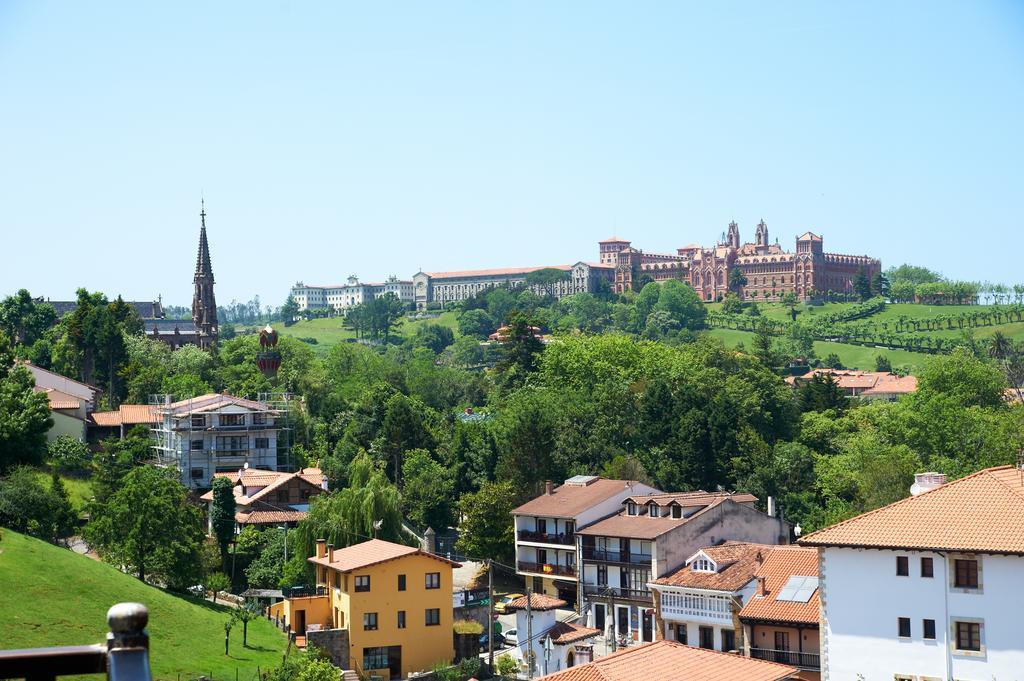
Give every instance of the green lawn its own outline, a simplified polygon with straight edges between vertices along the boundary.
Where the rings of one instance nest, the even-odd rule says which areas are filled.
[[[311,347],[321,352],[326,352],[334,345],[356,338],[355,333],[343,327],[343,320],[339,317],[322,318],[299,322],[286,328],[282,323],[274,323],[273,326],[281,336],[316,339],[317,343]],[[396,332],[402,335],[413,334],[418,326],[431,323],[451,328],[458,336],[456,311],[443,312],[438,318],[412,320],[407,317],[403,319]]]
[[[85,503],[92,500],[93,496],[93,492],[90,478],[72,477],[62,473],[60,476],[67,490],[72,504],[76,510],[81,511]],[[40,481],[45,487],[49,488],[52,474],[48,471],[41,470],[37,472],[37,476]]]
[[[231,630],[231,656],[224,656],[224,623],[229,617],[229,608],[195,599],[179,597],[147,585],[109,566],[72,552],[4,529],[0,546],[0,609],[4,614],[0,644],[4,649],[99,643],[104,640],[107,629],[105,618],[107,609],[116,602],[137,601],[148,606],[151,661],[154,679],[192,681],[202,675],[211,676],[216,681],[233,681],[237,668],[239,680],[251,681],[258,670],[279,664],[287,643],[285,636],[264,619],[249,622],[248,647],[243,648],[241,624]]]
[[[815,352],[819,358],[823,358],[833,352],[837,354],[845,367],[866,370],[874,370],[876,355],[883,354],[888,357],[893,367],[903,367],[913,374],[918,374],[929,363],[933,356],[925,353],[919,353],[830,342],[814,341]],[[704,332],[708,335],[720,339],[727,347],[734,347],[741,342],[749,350],[752,346],[754,334],[747,332],[728,329],[712,329]]]

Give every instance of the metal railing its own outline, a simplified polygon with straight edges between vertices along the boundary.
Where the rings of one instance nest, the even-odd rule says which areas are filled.
[[[520,541],[527,541],[559,545],[565,545],[570,546],[575,545],[575,534],[566,534],[562,533],[558,534],[549,534],[526,530],[518,530],[518,537]]]
[[[618,599],[623,599],[643,601],[652,601],[652,592],[649,590],[640,590],[623,587],[613,587],[606,585],[584,584],[584,594],[590,596],[606,596],[610,595]]]
[[[518,561],[517,564],[518,571],[525,572],[571,577],[575,578],[577,575],[577,570],[572,566],[557,565],[553,564]]]
[[[820,657],[819,653],[815,653],[772,649],[758,648],[752,647],[750,650],[750,657],[763,660],[771,661],[810,670],[815,670],[820,669]]]
[[[109,681],[150,681],[151,675],[148,654],[148,635],[145,628],[148,621],[148,610],[141,603],[120,603],[109,609],[107,619],[110,630],[105,644],[12,650],[0,650],[0,679],[25,679],[29,681],[52,681],[62,676],[106,673]]]
[[[606,550],[584,547],[582,551],[583,558],[586,560],[591,560],[629,564],[641,564],[650,565],[652,560],[652,554],[647,554],[626,552],[610,550]]]

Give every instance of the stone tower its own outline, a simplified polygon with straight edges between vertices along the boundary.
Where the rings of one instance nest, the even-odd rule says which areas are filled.
[[[738,249],[740,245],[740,237],[737,223],[733,221],[729,223],[726,242],[729,247],[734,249]]]
[[[194,296],[192,306],[192,314],[194,323],[198,332],[200,347],[209,348],[215,345],[218,331],[217,314],[217,308],[214,295],[214,278],[206,233],[205,216],[205,206],[203,201],[201,213],[201,227],[196,267],[194,278]]]
[[[769,244],[768,229],[766,224],[763,219],[757,225],[755,236],[755,245],[759,247],[767,248]]]

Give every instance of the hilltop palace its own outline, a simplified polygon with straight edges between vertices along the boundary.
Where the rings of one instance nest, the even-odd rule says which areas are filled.
[[[776,301],[791,291],[802,301],[830,292],[851,294],[855,277],[862,268],[869,279],[882,270],[880,260],[866,256],[825,253],[821,236],[807,232],[795,239],[795,251],[786,251],[777,243],[769,243],[768,227],[762,219],[756,227],[754,242],[741,244],[738,225],[732,221],[721,241],[711,248],[693,244],[678,248],[674,254],[647,252],[633,247],[629,241],[614,237],[599,242],[599,260],[595,262],[580,261],[574,264],[440,272],[417,272],[410,281],[391,280],[389,285],[361,285],[353,278],[348,285],[328,286],[309,286],[298,282],[290,291],[300,310],[326,308],[339,312],[379,294],[393,292],[404,302],[422,310],[433,304],[458,302],[490,287],[523,285],[529,273],[543,269],[556,269],[566,272],[567,277],[549,288],[558,298],[582,292],[595,292],[605,287],[616,293],[623,293],[648,280],[659,282],[674,279],[690,284],[706,302],[718,300],[728,292],[730,272],[737,268],[747,281],[737,289],[742,297],[755,300]]]

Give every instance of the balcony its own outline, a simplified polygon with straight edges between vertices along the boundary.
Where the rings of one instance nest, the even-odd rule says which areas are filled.
[[[582,551],[583,559],[591,561],[611,562],[625,564],[650,565],[652,560],[652,554],[633,553],[611,550],[604,550],[584,547]]]
[[[524,572],[573,578],[577,578],[577,572],[574,566],[555,565],[553,564],[517,561],[517,571]]]
[[[523,541],[558,545],[575,546],[575,534],[549,534],[526,530],[520,530],[518,533],[518,540]]]
[[[801,668],[807,670],[820,670],[820,657],[819,653],[815,653],[757,648],[750,648],[750,657],[757,659],[770,661]]]
[[[588,584],[584,584],[584,591],[585,595],[600,598],[607,598],[610,596],[616,599],[632,600],[637,601],[652,601],[652,594],[650,590],[640,590],[623,587],[614,587],[606,585]]]

